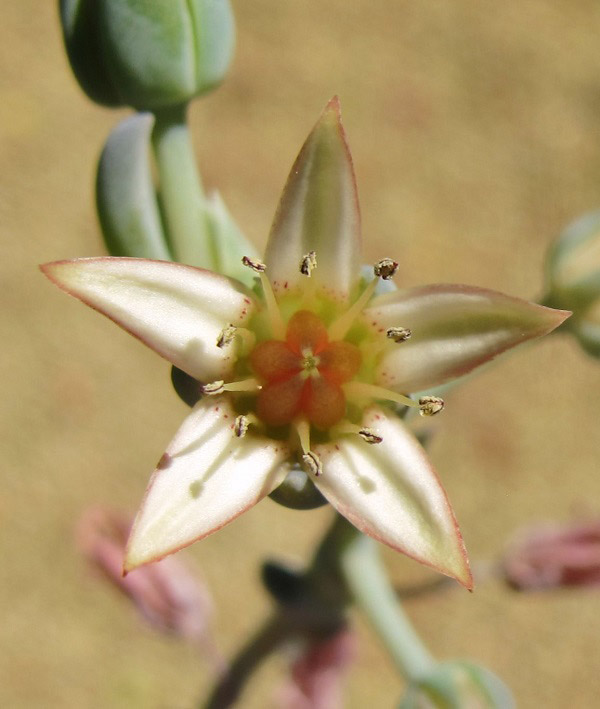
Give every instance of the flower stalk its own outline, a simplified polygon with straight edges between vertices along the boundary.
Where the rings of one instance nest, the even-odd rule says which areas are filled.
[[[157,111],[152,141],[158,174],[159,190],[159,197],[168,238],[175,261],[206,267],[213,264],[216,256],[215,250],[203,208],[205,197],[186,120],[186,105],[179,105]]]
[[[405,613],[391,584],[386,571],[382,564],[378,548],[373,540],[359,533],[341,517],[340,524],[344,524],[348,529],[348,537],[344,546],[340,551],[339,567],[353,600],[367,618],[399,671],[409,681],[416,681],[427,675],[435,665],[434,660],[424,645]]]

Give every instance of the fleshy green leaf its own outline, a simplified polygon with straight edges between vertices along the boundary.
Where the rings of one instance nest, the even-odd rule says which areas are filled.
[[[187,374],[204,382],[216,380],[231,370],[232,353],[228,348],[220,349],[215,345],[220,332],[228,324],[241,325],[248,320],[255,307],[251,297],[241,284],[214,273],[188,266],[166,262],[126,258],[93,258],[54,262],[41,267],[43,272],[58,286],[91,307],[101,312]]]
[[[108,138],[99,161],[96,185],[97,207],[105,243],[110,254],[114,256],[126,256],[170,260],[170,256],[166,243],[153,183],[149,147],[154,118],[150,113],[133,115],[119,123]]]
[[[315,284],[334,299],[345,300],[360,276],[360,217],[354,172],[351,157],[341,122],[339,102],[336,97],[330,101],[305,143],[292,168],[277,210],[267,246],[265,257],[267,272],[276,292],[285,288],[284,283],[290,288],[299,285],[304,277],[299,272],[300,259],[312,250],[316,251],[317,267],[311,276]]]
[[[393,414],[375,406],[365,412],[363,423],[384,439],[380,444],[368,445],[356,435],[342,436],[334,443],[315,447],[323,462],[323,474],[314,481],[319,490],[339,512],[361,531],[420,562],[456,579],[467,588],[472,588],[472,579],[463,542],[457,523],[443,487],[422,448],[415,438]]]
[[[410,339],[389,347],[381,361],[376,374],[379,384],[403,392],[415,392],[439,385],[466,374],[509,349],[550,332],[560,325],[571,313],[552,309],[492,291],[468,286],[439,284],[399,291],[376,298],[364,312],[365,323],[374,330],[383,332],[390,327],[407,327],[413,332]]]
[[[203,207],[207,222],[214,263],[212,270],[240,281],[249,287],[252,287],[255,279],[255,274],[242,264],[242,257],[258,258],[255,248],[245,237],[229,212],[219,193],[215,192],[204,200]]]
[[[397,709],[421,709],[425,707],[432,709],[514,709],[516,705],[508,687],[488,669],[467,661],[454,661],[438,664],[431,673],[418,682],[412,682]]]
[[[206,398],[200,401],[186,419],[160,461],[150,482],[140,510],[134,523],[127,549],[125,566],[126,570],[157,560],[186,546],[216,531],[250,508],[273,490],[285,477],[286,469],[282,464],[289,455],[288,447],[280,442],[251,434],[240,439],[233,435],[232,428],[236,413],[226,397]]]

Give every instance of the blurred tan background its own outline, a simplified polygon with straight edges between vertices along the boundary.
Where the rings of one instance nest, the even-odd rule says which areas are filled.
[[[479,284],[531,299],[541,293],[544,251],[562,227],[581,212],[600,207],[600,5],[593,0],[509,0],[505,2],[353,0],[235,1],[239,48],[228,80],[218,91],[195,104],[191,116],[196,149],[206,184],[218,187],[242,226],[255,242],[264,244],[280,190],[299,147],[328,99],[339,93],[358,175],[367,261],[389,255],[401,261],[400,280],[407,284],[441,281]],[[151,470],[187,410],[170,390],[168,365],[109,323],[53,289],[36,270],[41,261],[102,254],[92,194],[96,158],[109,131],[123,114],[93,106],[78,89],[63,55],[55,2],[3,2],[0,32],[0,169],[2,427],[0,705],[7,707],[191,707],[210,685],[206,667],[191,649],[147,630],[122,598],[90,576],[74,549],[73,528],[83,508],[101,501],[134,512]],[[466,384],[451,396],[430,452],[453,501],[472,559],[494,557],[517,528],[531,521],[600,513],[598,410],[600,365],[580,354],[573,342],[557,337],[520,352]],[[504,677],[523,708],[598,707],[600,692],[600,590],[564,591],[520,596],[483,582],[472,595],[460,590],[407,603],[408,611],[436,656],[474,658]],[[191,548],[187,557],[202,571],[218,602],[216,629],[222,647],[229,655],[268,612],[270,602],[257,583],[258,563],[266,555],[304,561],[329,520],[329,511],[293,512],[266,501],[224,530]],[[393,707],[404,686],[367,627],[357,618],[359,657],[347,684],[347,707]],[[249,709],[268,706],[285,668],[284,659],[274,657],[254,679],[241,704]],[[395,581],[428,578],[428,572],[394,554],[386,554]]]

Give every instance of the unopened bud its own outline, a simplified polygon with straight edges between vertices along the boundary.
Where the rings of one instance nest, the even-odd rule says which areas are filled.
[[[61,0],[60,15],[66,49],[74,73],[82,88],[92,100],[110,106],[130,105],[141,111],[180,105],[209,90],[222,81],[231,60],[234,46],[234,24],[229,0],[190,0],[184,3],[174,3],[167,0],[144,2],[137,0]]]
[[[572,333],[586,352],[595,357],[600,358],[600,210],[581,217],[563,231],[549,251],[546,269],[547,292],[542,303],[551,307],[572,311],[572,315],[565,323],[563,329]]]

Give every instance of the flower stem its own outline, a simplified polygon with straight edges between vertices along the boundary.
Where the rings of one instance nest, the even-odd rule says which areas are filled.
[[[263,626],[240,651],[224,675],[220,678],[207,701],[199,705],[204,709],[226,709],[236,703],[243,688],[254,671],[268,655],[280,646],[290,635],[289,625],[286,621],[285,616],[276,615],[266,622]]]
[[[204,210],[205,197],[194,157],[194,152],[186,120],[186,104],[158,110],[155,115],[156,120],[152,136],[152,141],[158,174],[158,191],[166,232],[175,261],[208,268],[215,268],[215,254],[211,235]]]
[[[402,608],[381,561],[376,543],[356,530],[343,520],[354,533],[347,536],[346,542],[341,550],[339,560],[340,569],[354,602],[365,614],[399,670],[407,680],[412,681],[425,676],[434,666],[435,662],[424,645]]]

